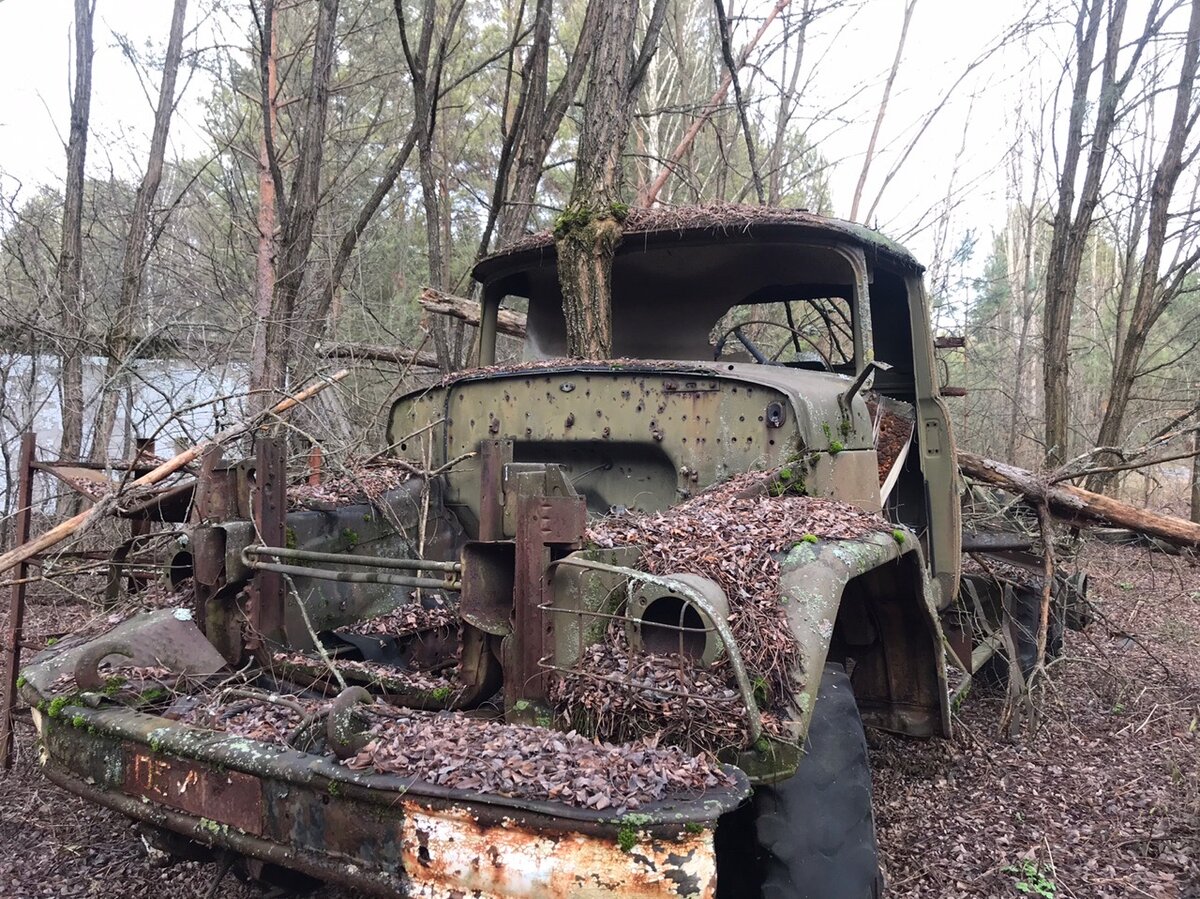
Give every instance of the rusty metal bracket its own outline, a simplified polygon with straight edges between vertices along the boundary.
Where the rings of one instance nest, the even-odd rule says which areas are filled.
[[[350,686],[340,692],[331,705],[327,719],[327,739],[335,755],[341,760],[345,760],[353,756],[365,746],[369,739],[366,733],[354,730],[353,708],[359,704],[370,705],[375,701],[375,697],[367,690],[360,686]]]
[[[513,687],[506,691],[506,703],[510,708],[518,699],[543,700],[547,695],[547,673],[540,661],[554,649],[554,616],[547,615],[544,608],[551,595],[550,565],[555,556],[580,547],[586,527],[586,500],[570,488],[557,465],[520,469],[512,479],[515,497],[514,631],[506,658],[506,683]]]
[[[106,659],[117,656],[128,660],[134,658],[134,650],[120,644],[108,644],[103,642],[88,646],[78,657],[73,668],[73,677],[80,692],[101,690],[105,684],[105,679],[99,673],[99,665]]]
[[[480,461],[480,505],[478,539],[482,541],[494,541],[503,539],[503,474],[504,466],[513,461],[513,440],[482,440],[479,445]]]
[[[260,437],[255,444],[256,456],[253,471],[246,474],[248,479],[253,478],[253,496],[254,520],[259,538],[264,544],[281,546],[286,544],[286,463],[282,441],[277,438]],[[263,568],[253,579],[253,588],[247,614],[249,628],[246,641],[247,648],[253,651],[261,648],[263,638],[278,637],[284,622],[285,585],[282,572]]]

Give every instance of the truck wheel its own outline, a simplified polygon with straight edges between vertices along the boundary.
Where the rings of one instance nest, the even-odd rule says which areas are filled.
[[[842,664],[827,664],[825,669],[808,731],[805,754],[794,776],[777,784],[755,788],[754,799],[762,899],[878,899],[883,893],[872,807],[872,788],[865,736],[850,682]]]
[[[1035,668],[1037,661],[1037,635],[1040,624],[1042,592],[1040,579],[1027,584],[1015,585],[1009,592],[1007,603],[1009,611],[1005,618],[1017,655],[1020,670],[1027,682]],[[1048,625],[1046,652],[1047,660],[1055,659],[1061,654],[1063,645],[1063,598],[1056,589],[1053,596]],[[1000,686],[1007,684],[1009,675],[1007,653],[1000,647],[975,675],[985,685]]]

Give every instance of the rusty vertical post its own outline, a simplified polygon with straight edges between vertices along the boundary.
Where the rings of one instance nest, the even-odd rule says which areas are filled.
[[[307,482],[310,486],[320,486],[322,479],[323,455],[321,445],[314,443],[310,449],[308,461],[308,467],[309,471]]]
[[[3,703],[0,707],[0,767],[7,771],[11,766],[13,757],[14,725],[13,717],[16,703],[21,641],[23,637],[27,566],[26,562],[21,562],[13,570],[12,577],[15,582],[11,588],[8,624],[4,653]],[[36,450],[36,433],[26,432],[22,437],[19,455],[18,488],[18,500],[14,532],[14,547],[27,542],[30,536],[33,464]]]
[[[581,544],[586,526],[586,507],[584,497],[577,494],[549,496],[547,470],[518,474],[515,493],[516,513],[514,588],[514,640],[511,646],[511,663],[505,673],[507,683],[505,694],[506,710],[511,712],[517,701],[524,699],[537,703],[545,700],[548,686],[543,659],[553,652],[554,623],[543,607],[551,600],[549,565],[556,553],[561,554]]]
[[[259,539],[268,546],[286,546],[286,462],[282,439],[262,437],[256,441],[254,512],[254,517]],[[283,625],[285,589],[283,576],[277,572],[259,571],[254,578],[254,588],[249,617],[250,629],[248,648],[258,649],[264,636],[278,638]]]
[[[513,440],[482,440],[479,445],[480,461],[480,483],[479,528],[478,539],[484,541],[495,541],[503,539],[503,472],[505,464],[513,462]]]
[[[147,438],[135,437],[135,444],[134,465],[142,464],[145,460],[153,457],[155,453],[155,441],[153,437]],[[143,536],[151,531],[151,522],[148,517],[130,519],[130,537]]]

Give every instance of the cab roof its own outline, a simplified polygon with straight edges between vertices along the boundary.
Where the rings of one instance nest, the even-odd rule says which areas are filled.
[[[869,259],[882,257],[901,268],[920,273],[924,268],[903,246],[860,224],[815,214],[803,209],[726,204],[673,207],[631,208],[623,223],[623,240],[618,254],[631,248],[686,240],[692,242],[715,238],[723,240],[793,239],[799,242],[816,238],[833,239],[858,245]],[[472,272],[476,281],[485,282],[531,265],[538,266],[552,261],[556,254],[554,232],[546,230],[523,237],[479,261]]]

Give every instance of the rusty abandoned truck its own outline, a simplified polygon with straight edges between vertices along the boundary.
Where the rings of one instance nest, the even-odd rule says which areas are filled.
[[[429,897],[808,897],[854,899],[881,896],[864,726],[919,738],[949,734],[948,661],[970,670],[997,645],[995,597],[959,602],[962,547],[960,484],[950,420],[939,390],[921,266],[902,248],[864,227],[799,211],[702,208],[629,214],[614,264],[614,360],[568,360],[552,236],[534,235],[480,262],[478,365],[403,396],[390,407],[380,456],[334,488],[289,487],[280,443],[263,438],[249,459],[204,458],[166,569],[171,601],[98,634],[76,636],[42,652],[21,673],[22,696],[34,709],[44,774],[67,790],[136,819],[148,844],[177,856],[214,859],[265,882],[339,881],[371,895]],[[503,309],[525,312],[522,361],[496,365]]]

